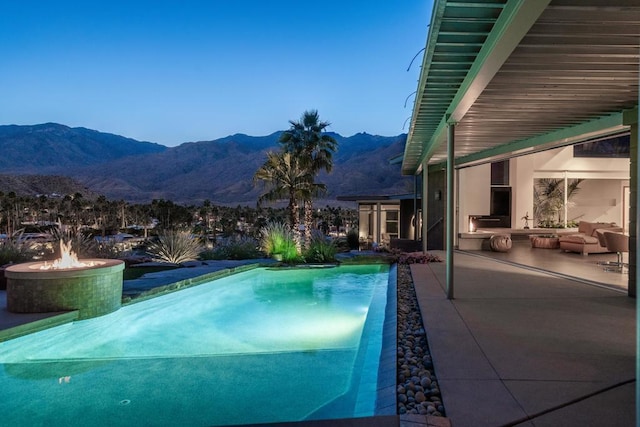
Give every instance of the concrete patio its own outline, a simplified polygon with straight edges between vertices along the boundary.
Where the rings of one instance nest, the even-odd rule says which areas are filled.
[[[625,290],[592,285],[587,282],[510,264],[484,256],[456,252],[454,256],[455,300],[445,299],[445,263],[412,266],[412,272],[445,408],[453,426],[589,426],[594,425],[635,426],[636,301],[626,296]]]

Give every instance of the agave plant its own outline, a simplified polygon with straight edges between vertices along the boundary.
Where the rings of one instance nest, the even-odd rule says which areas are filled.
[[[158,235],[158,239],[149,244],[147,251],[155,260],[177,264],[198,259],[199,254],[202,248],[200,242],[192,236],[190,232],[183,230],[166,230]]]
[[[8,238],[0,240],[0,266],[7,264],[26,262],[32,260],[37,253],[32,244],[20,238],[21,234],[20,232],[16,238]]]

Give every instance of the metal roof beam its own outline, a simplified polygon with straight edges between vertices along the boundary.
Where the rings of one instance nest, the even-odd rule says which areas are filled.
[[[451,104],[447,112],[442,118],[433,135],[427,144],[417,165],[412,165],[413,173],[433,152],[436,148],[446,140],[447,118],[451,123],[460,121],[510,55],[547,7],[551,0],[528,1],[524,0],[509,0],[497,20],[489,36],[483,46]]]

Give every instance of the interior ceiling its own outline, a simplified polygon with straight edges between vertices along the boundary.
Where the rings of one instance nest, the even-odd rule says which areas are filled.
[[[436,0],[434,6],[402,167],[403,174],[417,174],[425,160],[428,164],[439,164],[447,160],[447,123],[455,123],[455,151],[456,165],[509,156],[518,151],[560,145],[623,131],[628,128],[626,120],[637,121],[640,44],[640,0],[483,0],[460,1]]]

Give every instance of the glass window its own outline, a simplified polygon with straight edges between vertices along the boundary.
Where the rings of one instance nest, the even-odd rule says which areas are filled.
[[[586,142],[581,144],[574,145],[573,149],[574,157],[609,158],[630,158],[630,135],[628,134],[595,141]]]
[[[503,160],[505,161],[495,162],[491,163],[491,185],[497,185],[495,186],[505,185],[509,185],[509,160]]]
[[[399,237],[399,210],[388,210],[385,211],[384,222],[384,228],[385,226],[384,232],[391,238],[395,238]]]

